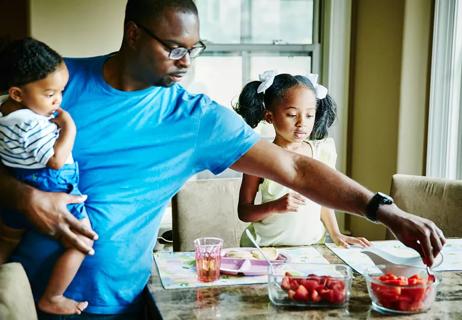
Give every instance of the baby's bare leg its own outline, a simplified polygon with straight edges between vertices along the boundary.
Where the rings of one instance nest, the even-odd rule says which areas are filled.
[[[0,265],[6,262],[13,252],[18,245],[25,231],[24,229],[18,229],[7,226],[0,220]]]
[[[78,302],[63,296],[64,292],[72,281],[85,257],[83,253],[78,250],[73,248],[68,248],[58,259],[54,267],[47,287],[38,304],[39,309],[47,313],[63,315],[75,314],[79,314],[88,306],[88,302],[84,301]],[[87,238],[83,237],[81,238],[91,246],[94,242]],[[87,218],[82,220],[82,222],[90,227],[90,223]]]

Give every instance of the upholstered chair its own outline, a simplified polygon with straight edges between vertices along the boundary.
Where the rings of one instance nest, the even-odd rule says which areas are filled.
[[[24,269],[20,263],[7,263],[0,266],[0,320],[37,320],[37,315],[30,285]]]
[[[452,180],[410,175],[395,174],[392,179],[391,194],[397,205],[404,210],[429,219],[435,222],[443,231],[446,237],[462,237],[462,180]],[[388,240],[394,238],[389,231],[387,235]]]
[[[189,251],[194,250],[193,240],[197,238],[209,236],[212,237],[221,237],[224,241],[224,247],[239,247],[240,237],[247,224],[239,220],[237,210],[241,180],[240,178],[228,178],[224,179],[216,179],[189,181],[185,185],[172,200],[172,215],[173,247],[174,251]]]

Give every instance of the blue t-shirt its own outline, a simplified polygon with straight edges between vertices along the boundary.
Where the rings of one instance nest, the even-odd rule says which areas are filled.
[[[168,87],[151,87],[138,91],[126,92],[114,89],[105,82],[102,76],[103,65],[108,56],[90,58],[66,59],[66,63],[70,73],[70,80],[66,88],[62,105],[69,111],[77,126],[77,134],[73,154],[80,167],[80,191],[89,196],[85,204],[91,223],[100,238],[94,243],[95,255],[86,257],[76,276],[64,295],[73,299],[90,301],[87,312],[105,314],[128,312],[134,309],[149,278],[152,266],[152,252],[165,206],[186,180],[196,173],[207,169],[217,174],[229,167],[251,148],[259,139],[258,135],[233,111],[219,105],[204,95],[191,94],[178,84]],[[42,294],[55,259],[63,251],[59,243],[35,231],[30,231],[24,237],[13,259],[22,262],[28,274],[36,298]]]

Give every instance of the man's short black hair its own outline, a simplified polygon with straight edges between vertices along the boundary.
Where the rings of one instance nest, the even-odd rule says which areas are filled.
[[[197,17],[198,13],[197,8],[192,0],[128,0],[126,7],[125,16],[125,24],[129,21],[144,23],[149,20],[154,20],[159,17],[163,13],[165,9],[172,8],[181,11],[195,14]]]

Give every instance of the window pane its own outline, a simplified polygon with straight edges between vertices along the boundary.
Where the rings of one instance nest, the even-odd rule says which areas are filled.
[[[258,79],[258,75],[262,73],[267,70],[274,70],[278,73],[282,73],[297,74],[305,75],[311,72],[311,56],[265,56],[254,54],[251,58],[251,67],[250,72],[251,80]]]
[[[228,0],[224,1],[214,0],[196,0],[201,24],[201,37],[214,43],[284,43],[313,44],[313,0]]]
[[[251,0],[251,27],[250,43],[271,43],[275,42],[312,44],[313,32],[312,28],[313,22],[313,0]]]
[[[201,38],[202,38],[215,43],[240,43],[241,33],[241,0],[229,0],[225,1],[213,0],[195,0],[199,13],[201,32]]]
[[[219,103],[227,107],[231,107],[232,102],[236,102],[242,86],[242,58],[238,56],[224,56],[220,57],[210,56],[202,56],[194,60],[194,66],[185,80],[183,84],[190,92],[197,93],[204,93]]]

